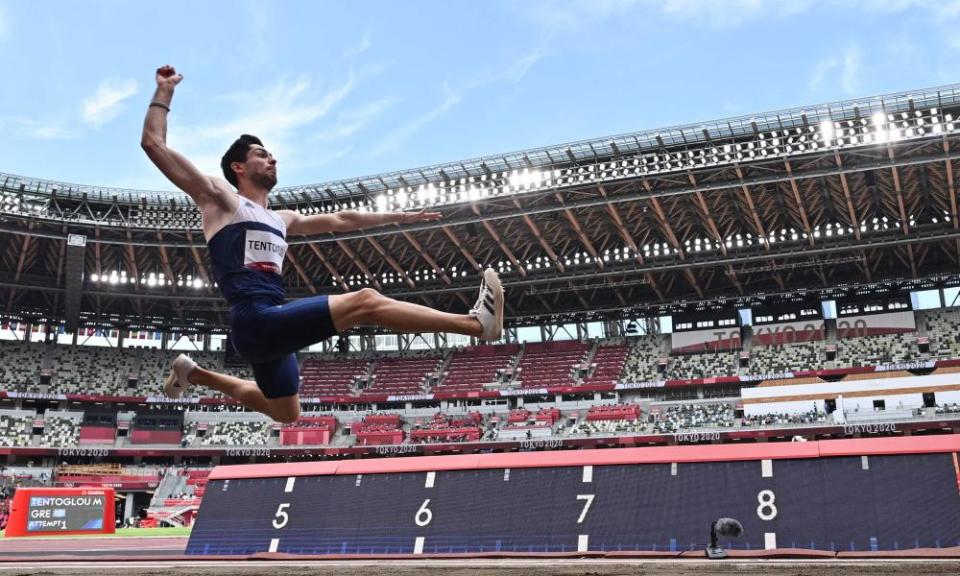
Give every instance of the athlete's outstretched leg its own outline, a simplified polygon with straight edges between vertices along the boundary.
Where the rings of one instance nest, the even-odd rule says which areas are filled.
[[[192,385],[198,385],[218,391],[236,400],[249,409],[265,414],[275,420],[287,423],[295,421],[299,416],[299,399],[297,395],[281,398],[266,398],[256,382],[241,379],[236,377],[211,371],[200,367],[186,355],[180,354],[175,360],[164,385],[164,392],[168,397],[178,398]]]
[[[468,314],[455,314],[443,312],[419,305],[389,298],[370,288],[365,288],[353,293],[329,296],[330,313],[337,331],[341,332],[359,325],[376,325],[402,332],[452,332],[494,341],[499,340],[502,334],[503,316],[503,292],[497,273],[489,268],[484,273],[478,301]]]
[[[331,315],[338,332],[342,332],[358,325],[377,325],[403,332],[451,332],[476,337],[482,336],[482,326],[475,317],[465,314],[455,314],[438,311],[421,305],[395,300],[381,294],[374,289],[366,288],[347,294],[329,296]]]

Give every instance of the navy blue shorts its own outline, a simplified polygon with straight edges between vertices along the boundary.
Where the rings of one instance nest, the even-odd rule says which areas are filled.
[[[231,342],[237,353],[251,363],[257,385],[267,398],[287,397],[297,394],[299,387],[299,369],[295,353],[300,350],[336,335],[327,296],[321,295],[280,304],[266,300],[258,300],[236,303],[231,310]]]

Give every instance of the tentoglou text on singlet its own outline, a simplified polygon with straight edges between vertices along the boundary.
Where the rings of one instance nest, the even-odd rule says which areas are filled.
[[[281,275],[283,262],[287,248],[285,223],[277,213],[240,197],[239,206],[231,221],[214,235],[208,242],[213,274],[223,295],[231,304],[250,299],[268,299],[280,303],[286,294]]]

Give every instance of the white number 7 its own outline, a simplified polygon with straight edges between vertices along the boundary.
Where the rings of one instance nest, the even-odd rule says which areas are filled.
[[[586,501],[583,509],[577,521],[578,524],[581,524],[584,520],[591,506],[595,496],[594,494],[584,494],[575,496],[577,500],[584,500]]]

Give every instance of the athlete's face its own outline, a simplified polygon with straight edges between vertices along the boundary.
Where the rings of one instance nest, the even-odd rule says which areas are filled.
[[[277,184],[277,160],[264,147],[257,145],[252,145],[248,152],[244,168],[249,179],[255,184],[262,187],[269,191]]]

